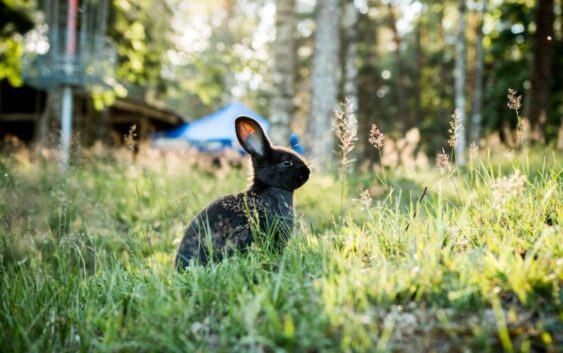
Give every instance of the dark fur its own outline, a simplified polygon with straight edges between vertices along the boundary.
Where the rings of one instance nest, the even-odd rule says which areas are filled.
[[[235,123],[240,144],[252,157],[253,174],[252,185],[247,191],[234,195],[226,196],[215,201],[194,218],[186,231],[178,250],[175,263],[178,270],[187,267],[192,259],[197,263],[205,264],[212,259],[218,261],[224,257],[232,255],[236,250],[245,251],[253,241],[253,235],[256,231],[273,236],[272,243],[277,248],[281,248],[290,235],[293,227],[293,191],[303,185],[308,179],[310,171],[305,162],[293,151],[280,147],[273,147],[258,124],[252,119],[245,117],[238,117]],[[240,124],[252,124],[256,129],[253,142],[246,141],[239,131]]]

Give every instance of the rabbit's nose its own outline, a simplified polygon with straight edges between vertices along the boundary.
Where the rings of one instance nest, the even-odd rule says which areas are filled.
[[[303,167],[300,176],[303,181],[309,180],[308,179],[310,174],[310,170],[306,167]]]

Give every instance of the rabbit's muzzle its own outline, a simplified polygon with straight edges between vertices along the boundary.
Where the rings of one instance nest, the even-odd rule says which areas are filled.
[[[300,177],[303,183],[304,183],[308,180],[310,173],[310,171],[308,167],[304,166],[303,168],[302,166],[302,170],[300,176]]]
[[[300,187],[306,183],[309,178],[310,174],[310,170],[307,166],[304,166],[300,167],[296,178],[295,179],[296,182],[294,186],[294,190]]]

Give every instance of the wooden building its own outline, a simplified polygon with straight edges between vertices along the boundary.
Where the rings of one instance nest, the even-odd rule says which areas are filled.
[[[91,97],[86,91],[75,89],[73,99],[73,131],[74,139],[78,138],[82,144],[89,145],[98,140],[108,144],[117,144],[124,141],[124,138],[135,125],[134,131],[137,139],[141,140],[149,138],[152,133],[166,130],[182,124],[182,119],[173,111],[149,104],[142,99],[133,97],[117,98],[113,105],[101,111],[95,110]],[[60,96],[55,92],[48,95],[46,91],[40,90],[27,85],[18,88],[12,87],[7,81],[0,81],[0,140],[9,135],[15,136],[26,143],[36,143],[49,144],[55,142],[58,137],[60,113]]]

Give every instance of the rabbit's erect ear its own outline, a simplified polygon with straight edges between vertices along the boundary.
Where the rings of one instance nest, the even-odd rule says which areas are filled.
[[[269,141],[261,127],[256,121],[248,117],[240,116],[235,121],[236,134],[239,142],[244,149],[246,151],[253,156],[260,157],[264,157],[271,148],[270,142]]]

